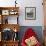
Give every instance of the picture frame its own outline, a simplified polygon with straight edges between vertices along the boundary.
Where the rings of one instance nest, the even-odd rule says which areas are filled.
[[[9,10],[2,10],[2,15],[9,15]]]
[[[18,12],[17,11],[13,9],[14,10],[10,10],[9,13],[11,15],[17,15]]]
[[[36,7],[25,7],[25,19],[28,20],[36,20]]]

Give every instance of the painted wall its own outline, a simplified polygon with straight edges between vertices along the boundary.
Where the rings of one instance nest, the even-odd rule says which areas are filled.
[[[18,4],[16,5],[19,6],[19,16],[20,14],[19,19],[19,24],[22,26],[43,26],[44,22],[43,24],[43,11],[42,0],[37,0],[39,1],[35,0],[31,1],[33,0],[20,0],[22,1],[18,0],[17,1]],[[25,20],[25,7],[36,7],[36,20]],[[14,1],[16,0],[8,0],[10,1],[6,0],[0,0],[0,6],[4,7],[5,5],[5,7],[9,6],[7,7],[11,6],[15,6],[15,5]],[[11,18],[13,17],[8,17]],[[9,18],[9,20],[10,20],[10,19]],[[14,22],[14,21],[13,20],[13,22]]]
[[[42,30],[43,32],[42,27],[43,26],[21,26],[19,34],[20,43],[24,35],[28,28],[32,28],[35,33],[36,33],[38,38],[41,43],[43,43],[43,37]]]
[[[20,18],[19,18],[20,22],[19,20],[20,25],[25,26],[43,26],[43,11],[42,0],[37,0],[39,1],[35,0],[31,1],[33,0],[22,0],[18,2],[21,2],[20,7]],[[25,20],[25,7],[36,7],[36,20]],[[21,21],[20,19],[21,18]]]

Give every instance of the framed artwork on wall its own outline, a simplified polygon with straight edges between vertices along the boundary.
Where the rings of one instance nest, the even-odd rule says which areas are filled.
[[[9,15],[9,10],[2,10],[2,15]]]
[[[36,20],[36,7],[25,7],[25,19],[28,20]]]

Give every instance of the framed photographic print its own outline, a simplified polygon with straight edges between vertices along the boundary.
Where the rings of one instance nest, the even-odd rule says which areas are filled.
[[[2,15],[9,15],[9,10],[2,10]]]
[[[36,18],[36,7],[25,7],[25,19],[28,20],[35,20]]]

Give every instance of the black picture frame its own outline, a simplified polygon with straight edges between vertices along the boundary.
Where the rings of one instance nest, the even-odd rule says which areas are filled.
[[[25,20],[36,20],[36,7],[25,7]]]

